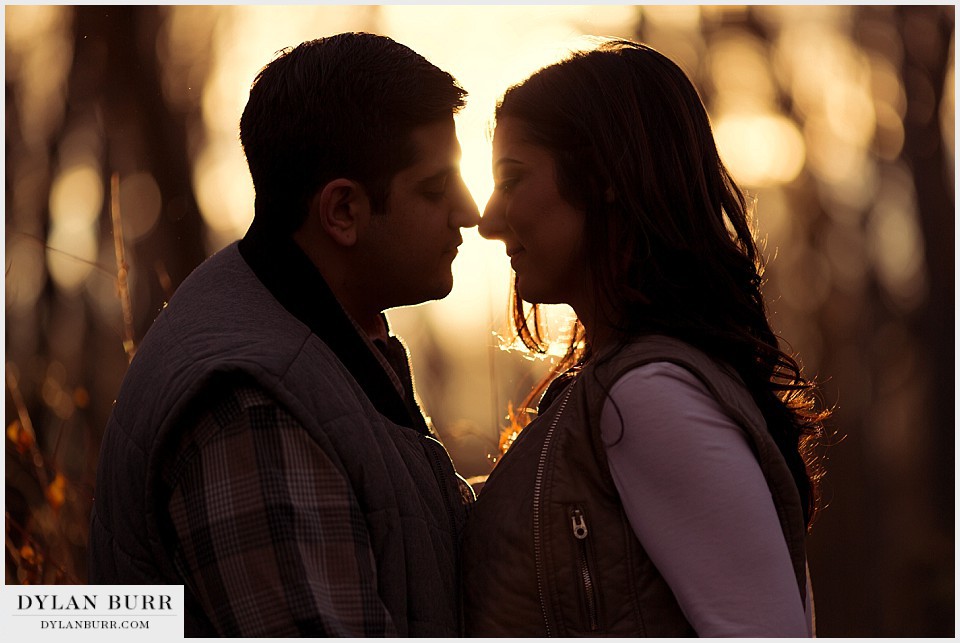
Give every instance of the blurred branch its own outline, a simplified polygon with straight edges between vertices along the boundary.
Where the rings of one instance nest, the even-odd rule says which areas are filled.
[[[6,232],[8,236],[13,235],[19,236],[35,242],[48,251],[62,255],[76,261],[90,266],[112,277],[113,273],[111,269],[107,268],[96,262],[78,256],[74,254],[57,248],[50,245],[43,239],[36,235],[26,232],[14,229],[7,225]],[[7,270],[8,272],[10,267],[8,264]]]

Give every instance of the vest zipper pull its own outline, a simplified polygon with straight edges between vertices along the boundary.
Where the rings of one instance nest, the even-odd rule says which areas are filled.
[[[573,534],[577,539],[582,540],[587,537],[588,531],[584,516],[582,512],[578,507],[573,510],[571,521],[572,519]]]

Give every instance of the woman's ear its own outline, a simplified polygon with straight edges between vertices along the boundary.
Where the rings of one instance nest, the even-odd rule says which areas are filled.
[[[321,190],[316,193],[310,203],[308,219],[312,221],[315,228],[321,229],[336,244],[348,248],[356,244],[361,229],[365,227],[370,215],[370,206],[368,197],[360,184],[349,179],[339,178],[326,183]]]

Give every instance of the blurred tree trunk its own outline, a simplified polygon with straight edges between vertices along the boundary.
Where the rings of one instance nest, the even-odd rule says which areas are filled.
[[[127,243],[126,260],[130,267],[135,342],[141,338],[172,291],[205,256],[202,221],[193,195],[185,114],[170,112],[164,102],[156,40],[168,8],[121,6],[72,8],[74,37],[72,65],[66,82],[64,119],[60,130],[52,134],[48,176],[56,176],[59,164],[70,160],[79,148],[82,157],[91,158],[101,169],[104,197],[100,220],[100,247],[113,249],[113,228],[110,215],[110,175],[116,171],[121,178],[139,172],[151,173],[159,189],[163,205],[156,225],[135,244]],[[20,384],[43,451],[50,480],[57,471],[69,480],[69,494],[56,523],[44,527],[27,525],[37,543],[45,546],[45,556],[70,572],[68,578],[85,580],[85,535],[102,432],[128,362],[119,328],[119,306],[116,322],[106,323],[96,311],[95,294],[83,288],[62,293],[49,279],[38,303],[37,345],[32,348],[13,346],[9,356],[21,370]],[[53,382],[76,400],[69,413],[53,408],[47,391]],[[38,472],[39,496],[31,500],[33,516],[42,515],[44,472]],[[45,231],[50,211],[43,209],[37,226]],[[109,252],[99,261],[106,270],[114,270]],[[60,379],[52,381],[48,370],[55,364]],[[90,278],[110,279],[101,273]]]
[[[156,55],[158,33],[167,9],[155,6],[110,6],[106,7],[77,7],[75,23],[76,36],[75,81],[71,83],[71,94],[84,108],[97,110],[105,140],[105,172],[127,173],[145,171],[153,175],[162,195],[163,209],[158,225],[136,245],[134,270],[140,270],[143,288],[135,294],[144,302],[137,309],[154,313],[137,320],[137,337],[141,336],[168,295],[159,277],[157,268],[162,266],[174,288],[205,256],[202,221],[193,195],[185,115],[167,110],[162,88],[160,64]]]
[[[928,6],[924,7],[897,7],[898,27],[905,44],[902,74],[907,97],[907,110],[904,122],[905,136],[903,157],[913,173],[925,251],[929,294],[915,321],[917,334],[925,348],[933,383],[932,400],[950,400],[954,393],[954,361],[942,357],[953,355],[955,319],[954,293],[955,289],[955,227],[953,190],[951,186],[954,176],[946,161],[939,109],[945,97],[944,83],[950,58],[949,53],[954,30],[954,6]],[[948,404],[935,404],[933,408],[936,431],[933,455],[936,461],[935,487],[938,503],[944,510],[939,516],[941,527],[952,531],[954,523],[954,411]]]
[[[110,215],[110,175],[115,172],[122,178],[138,171],[152,174],[161,194],[162,210],[156,226],[133,246],[127,241],[127,262],[130,266],[135,342],[141,339],[172,290],[205,256],[201,218],[193,194],[184,115],[169,111],[164,101],[157,50],[157,36],[167,8],[153,6],[79,6],[74,9],[75,54],[68,90],[67,131],[74,123],[92,122],[101,140],[105,198],[102,216],[101,244],[112,248],[113,230]],[[98,445],[105,420],[125,369],[126,355],[114,328],[91,327],[86,336],[83,381],[88,382],[93,406],[90,413],[92,445]]]
[[[941,636],[954,630],[954,617],[955,433],[954,406],[949,403],[955,396],[955,245],[955,211],[952,163],[947,162],[940,117],[955,25],[955,8],[951,6],[898,6],[894,14],[903,45],[902,77],[907,99],[902,157],[912,173],[924,249],[928,295],[909,323],[920,346],[922,368],[928,384],[923,404],[927,434],[921,464],[917,470],[923,485],[916,487],[921,497],[905,498],[904,502],[925,507],[928,512],[923,524],[914,527],[920,529],[918,549],[925,554],[917,567],[909,572],[926,589],[928,600],[919,604],[914,623],[907,623],[902,633],[923,636]]]

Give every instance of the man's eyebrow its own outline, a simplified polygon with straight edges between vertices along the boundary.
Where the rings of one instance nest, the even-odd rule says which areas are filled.
[[[420,184],[425,184],[437,180],[443,179],[457,172],[457,168],[453,165],[449,165],[424,178],[419,181]]]

